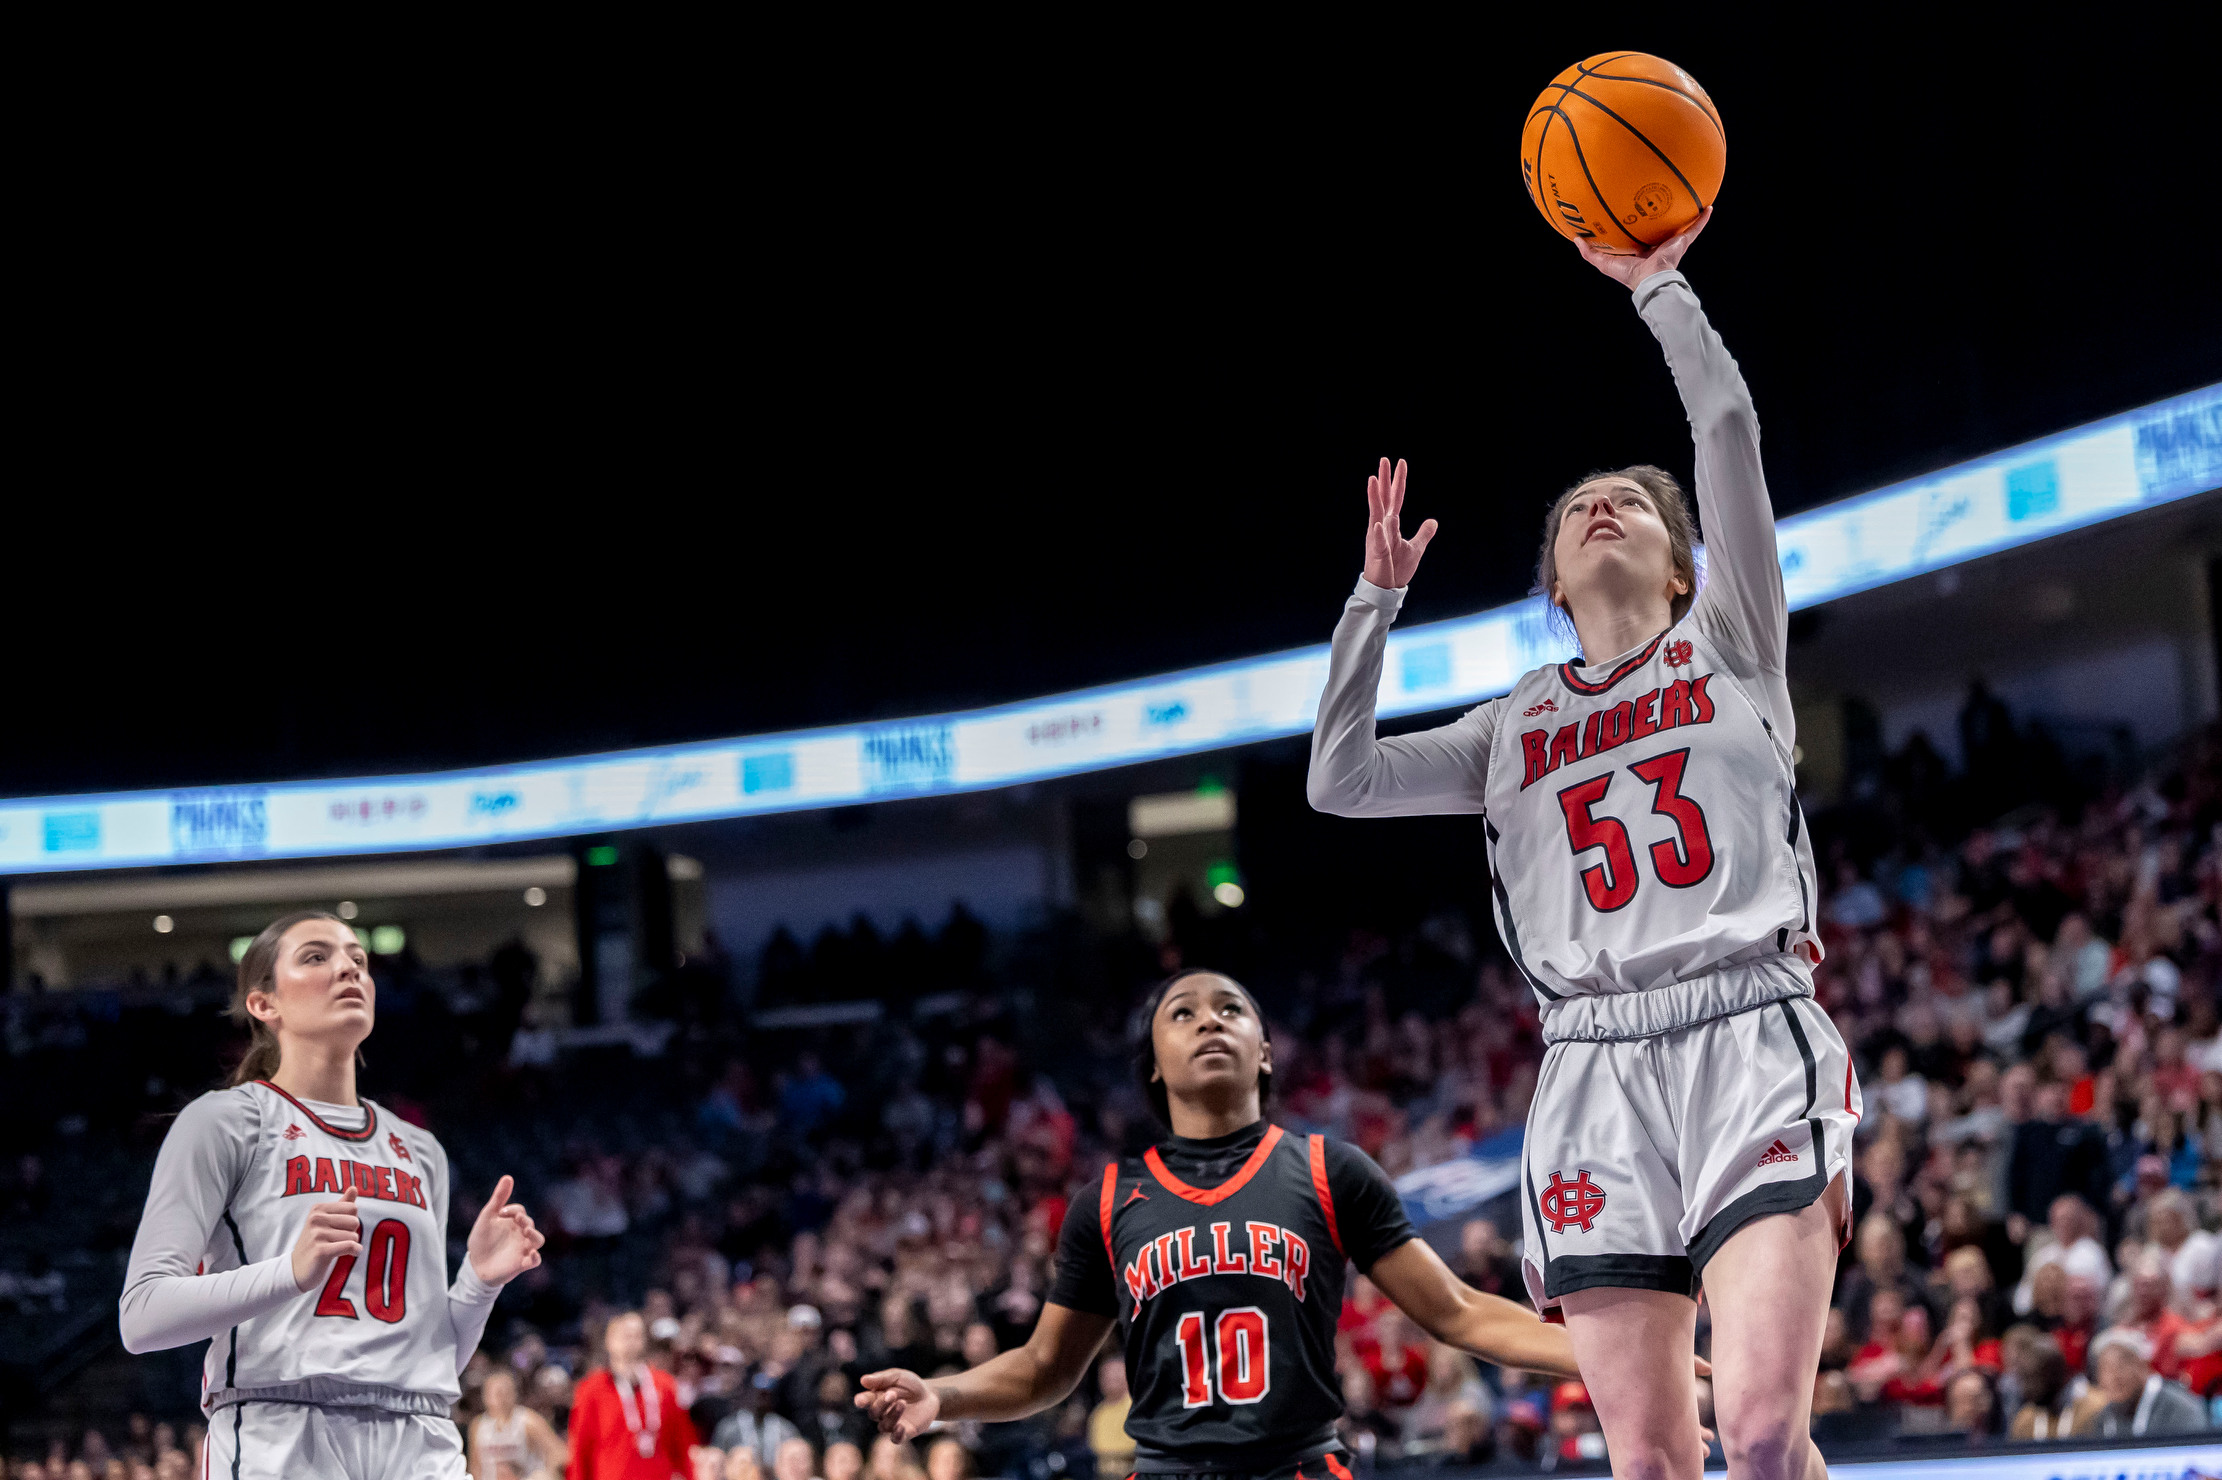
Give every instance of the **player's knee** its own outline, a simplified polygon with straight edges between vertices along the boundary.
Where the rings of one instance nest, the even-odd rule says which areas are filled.
[[[1615,1475],[1630,1480],[1681,1480],[1692,1472],[1691,1460],[1698,1457],[1694,1441],[1686,1447],[1647,1437],[1634,1443],[1624,1442],[1611,1447],[1611,1456]]]
[[[1720,1437],[1730,1472],[1754,1480],[1794,1480],[1803,1473],[1804,1454],[1809,1441],[1804,1430],[1792,1423],[1792,1414],[1781,1412],[1760,1412],[1721,1416]]]

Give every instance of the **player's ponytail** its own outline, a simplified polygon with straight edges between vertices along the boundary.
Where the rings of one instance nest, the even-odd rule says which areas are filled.
[[[340,921],[340,917],[325,911],[308,910],[290,913],[270,923],[254,938],[240,959],[236,985],[228,1011],[231,1019],[249,1028],[250,1040],[246,1053],[226,1081],[227,1088],[269,1078],[278,1071],[281,1061],[280,1045],[272,1028],[249,1014],[246,1001],[251,992],[274,988],[276,964],[281,941],[288,931],[302,922],[319,919]]]
[[[1683,488],[1671,473],[1655,465],[1634,465],[1614,470],[1591,472],[1559,495],[1546,517],[1535,585],[1529,594],[1542,596],[1551,609],[1554,622],[1571,629],[1571,614],[1551,596],[1557,581],[1555,546],[1567,505],[1580,490],[1604,478],[1626,479],[1644,490],[1668,534],[1671,574],[1680,577],[1686,589],[1670,598],[1671,621],[1678,622],[1687,614],[1699,587],[1696,560],[1697,529]]]

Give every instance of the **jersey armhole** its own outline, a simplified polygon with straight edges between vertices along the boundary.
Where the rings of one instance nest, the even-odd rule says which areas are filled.
[[[1337,1217],[1325,1159],[1325,1141],[1323,1135],[1313,1134],[1308,1137],[1310,1170],[1314,1189],[1321,1207],[1327,1230],[1338,1255],[1348,1258],[1347,1252],[1340,1237]]]

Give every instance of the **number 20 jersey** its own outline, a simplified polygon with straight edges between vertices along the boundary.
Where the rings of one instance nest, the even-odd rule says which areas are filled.
[[[318,1286],[213,1338],[205,1359],[203,1408],[262,1398],[446,1414],[458,1391],[454,1337],[449,1320],[445,1216],[448,1197],[446,1157],[434,1136],[364,1099],[361,1127],[335,1125],[268,1082],[257,1081],[205,1097],[248,1122],[251,1150],[206,1248],[204,1272],[216,1273],[290,1254],[311,1209],[354,1189],[364,1253],[335,1259]]]
[[[1793,952],[1818,960],[1812,914],[1814,868],[1785,745],[1695,621],[1686,618],[1603,672],[1560,664],[1529,671],[1506,698],[1486,777],[1486,828],[1499,929],[1511,955],[1546,1006],[1546,1037],[1560,999],[1649,992],[1756,953]],[[1712,1014],[1687,1003],[1648,1023],[1642,1014],[1592,1015],[1586,1020],[1621,1024],[1579,1036],[1635,1036]]]

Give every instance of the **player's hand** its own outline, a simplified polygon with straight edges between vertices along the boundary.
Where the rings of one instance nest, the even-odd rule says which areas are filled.
[[[1369,522],[1363,575],[1375,586],[1398,590],[1408,585],[1439,524],[1432,518],[1425,521],[1408,541],[1401,532],[1401,517],[1408,467],[1402,459],[1392,468],[1388,459],[1382,458],[1378,473],[1368,478]]]
[[[1648,278],[1660,272],[1676,269],[1689,247],[1709,222],[1714,209],[1709,206],[1703,209],[1696,221],[1679,233],[1657,244],[1641,255],[1617,255],[1600,251],[1587,239],[1577,241],[1576,246],[1585,260],[1632,291]]]
[[[939,1416],[940,1400],[931,1388],[913,1372],[900,1369],[889,1369],[863,1376],[861,1383],[863,1390],[854,1399],[856,1406],[867,1411],[882,1432],[900,1443],[907,1443],[930,1428]]]
[[[314,1205],[291,1254],[291,1270],[297,1289],[305,1292],[316,1286],[325,1276],[332,1261],[341,1256],[360,1256],[363,1251],[360,1220],[356,1213],[356,1192],[351,1188],[338,1200]]]
[[[468,1239],[468,1256],[475,1273],[489,1285],[501,1285],[541,1263],[540,1250],[545,1240],[522,1205],[508,1202],[514,1186],[513,1177],[503,1175],[476,1219]]]

